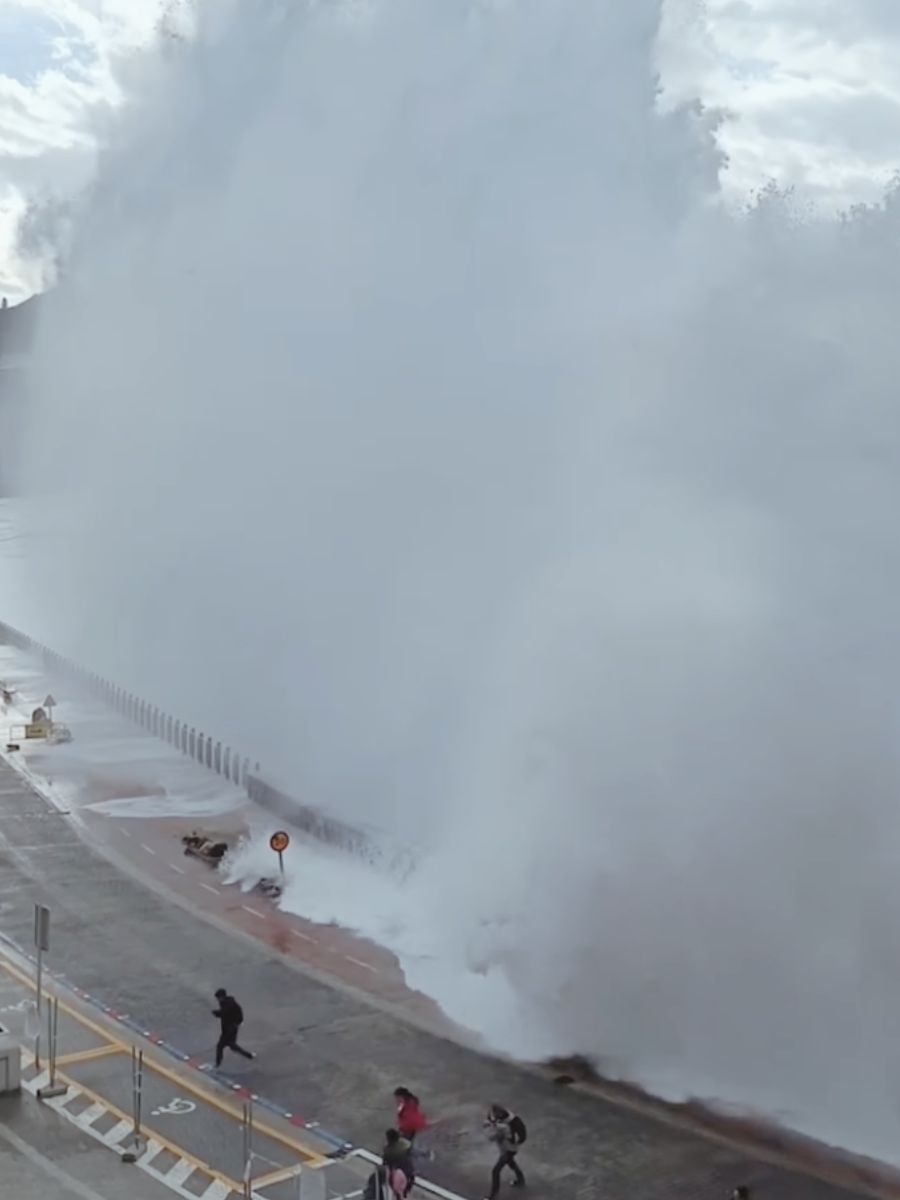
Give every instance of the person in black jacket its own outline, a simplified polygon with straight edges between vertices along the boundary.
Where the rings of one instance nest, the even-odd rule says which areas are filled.
[[[229,995],[224,988],[220,988],[214,993],[219,1006],[212,1014],[220,1020],[221,1026],[221,1031],[216,1050],[216,1068],[221,1066],[224,1049],[228,1048],[249,1059],[255,1058],[254,1054],[238,1045],[237,1036],[239,1028],[243,1021],[243,1013],[240,1005],[235,998]]]

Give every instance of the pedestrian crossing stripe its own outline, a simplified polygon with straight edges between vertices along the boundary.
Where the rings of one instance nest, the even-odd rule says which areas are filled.
[[[231,1195],[242,1191],[241,1185],[221,1174],[163,1138],[153,1135],[144,1144],[143,1152],[134,1164],[186,1200],[227,1200]],[[41,1101],[79,1129],[111,1149],[122,1152],[128,1149],[133,1124],[122,1111],[58,1071],[56,1078],[67,1085],[66,1093]],[[29,1079],[22,1078],[22,1087],[34,1096],[49,1084],[49,1072],[44,1070]],[[176,1160],[165,1171],[155,1168],[153,1164],[164,1149]],[[104,1115],[118,1118],[112,1127],[104,1132],[96,1126]],[[23,1064],[33,1064],[33,1057],[23,1053]],[[88,1102],[85,1108],[80,1103],[83,1099]],[[184,1185],[189,1182],[191,1186],[189,1191]]]

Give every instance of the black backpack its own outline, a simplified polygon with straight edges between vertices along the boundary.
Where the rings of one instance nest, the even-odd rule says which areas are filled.
[[[235,1024],[239,1026],[243,1023],[244,1015],[241,1006],[236,1000],[232,999],[231,1014]]]
[[[509,1124],[510,1131],[513,1137],[516,1146],[522,1146],[527,1140],[527,1129],[525,1123],[519,1115],[512,1115]]]

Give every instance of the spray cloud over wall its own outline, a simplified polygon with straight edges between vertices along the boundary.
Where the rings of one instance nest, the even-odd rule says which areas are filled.
[[[896,1041],[897,702],[898,464],[896,200],[840,223],[796,222],[774,196],[740,220],[716,206],[717,157],[709,121],[699,112],[658,113],[654,61],[660,6],[650,0],[408,0],[292,5],[234,2],[141,84],[150,97],[127,118],[78,230],[68,277],[45,320],[28,478],[56,528],[34,581],[45,632],[94,666],[252,749],[297,792],[340,814],[369,818],[432,847],[414,888],[437,953],[502,980],[506,1009],[483,1011],[481,1032],[517,1054],[575,1050],[600,1055],[667,1094],[713,1094],[778,1112],[822,1137],[890,1157],[895,1096],[883,1049]]]

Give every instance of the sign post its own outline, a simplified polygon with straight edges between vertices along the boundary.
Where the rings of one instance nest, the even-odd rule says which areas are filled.
[[[287,832],[283,831],[277,831],[270,836],[270,848],[278,854],[280,873],[284,876],[283,853],[290,844],[290,838]]]
[[[42,993],[43,953],[49,950],[50,909],[35,903],[34,910],[34,942],[37,952],[36,985],[36,1003],[37,1031],[35,1037],[35,1066],[40,1071],[40,1047],[42,1012]]]
[[[47,694],[43,706],[47,710],[49,723],[52,729],[53,721],[53,710],[57,703],[51,692]]]

